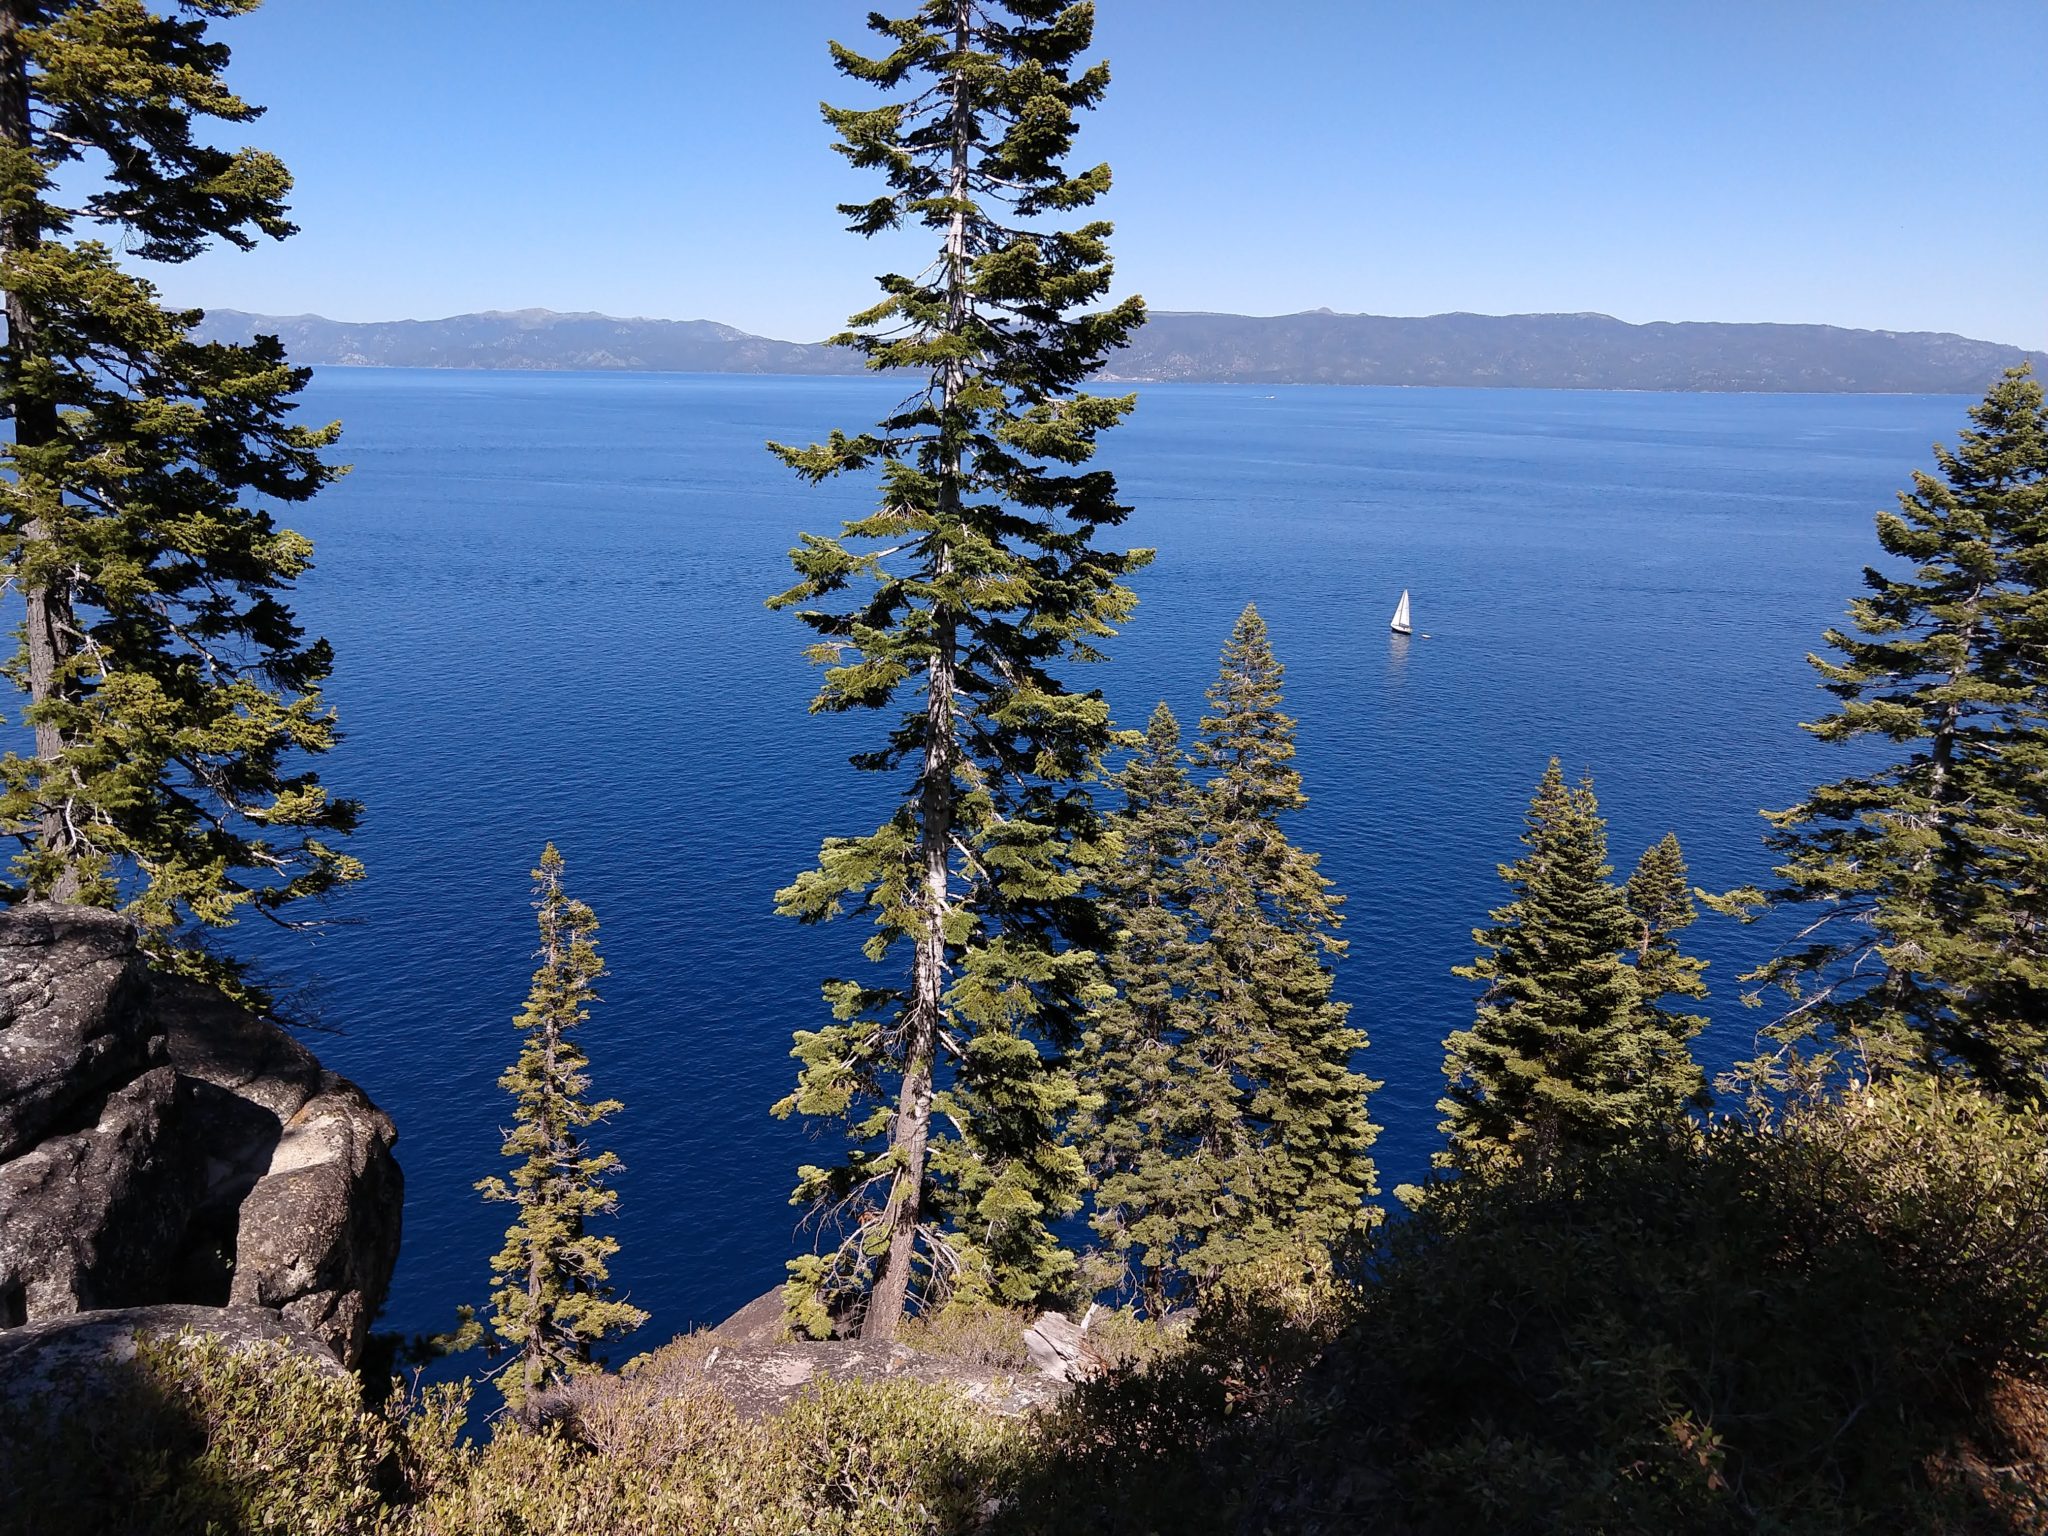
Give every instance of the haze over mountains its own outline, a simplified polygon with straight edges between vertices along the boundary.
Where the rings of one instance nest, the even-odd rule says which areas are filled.
[[[1104,380],[1619,389],[1623,390],[1979,394],[2001,370],[2029,359],[2048,372],[2048,354],[1943,333],[1858,330],[1819,325],[1664,322],[1632,324],[1599,314],[1376,316],[1316,311],[1273,318],[1159,310],[1103,371]],[[675,321],[529,309],[468,314],[433,321],[340,322],[313,315],[279,317],[217,309],[200,329],[203,336],[242,340],[253,333],[278,334],[296,361],[314,365],[533,370],[602,370],[816,375],[862,372],[860,358],[843,349],[762,338],[710,320]]]

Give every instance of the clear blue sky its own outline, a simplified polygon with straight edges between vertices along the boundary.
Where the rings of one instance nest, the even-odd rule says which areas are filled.
[[[1624,318],[1801,321],[1952,332],[2048,347],[2048,0],[1100,0],[1098,40],[1116,79],[1081,140],[1083,154],[1113,163],[1120,277],[1155,306],[1272,314],[1317,307],[1393,314],[1601,310]],[[243,136],[283,154],[296,176],[299,238],[249,256],[221,252],[160,276],[177,302],[369,320],[531,306],[724,321],[777,338],[815,339],[864,302],[888,255],[841,231],[831,205],[864,187],[828,150],[817,101],[861,97],[829,70],[825,38],[857,39],[866,0],[554,0],[274,0],[218,31],[236,50],[233,80],[271,112]]]

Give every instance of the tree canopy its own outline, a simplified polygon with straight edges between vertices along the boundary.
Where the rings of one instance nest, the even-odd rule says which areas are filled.
[[[138,920],[157,963],[241,986],[240,969],[187,941],[196,929],[225,927],[250,911],[279,919],[362,872],[333,840],[354,827],[358,806],[330,795],[308,764],[335,742],[335,721],[319,693],[334,660],[326,642],[305,637],[286,600],[311,562],[309,541],[274,522],[273,505],[306,500],[340,472],[321,456],[339,431],[293,420],[308,370],[292,368],[274,337],[242,345],[195,341],[199,311],[166,309],[152,285],[119,265],[116,246],[150,262],[184,262],[217,241],[244,248],[293,233],[284,205],[291,178],[273,155],[212,147],[198,135],[202,123],[247,124],[260,114],[223,83],[229,50],[211,37],[212,22],[251,11],[256,0],[188,0],[165,14],[133,0],[13,0],[0,6],[0,285],[5,287],[9,337],[0,358],[0,398],[15,428],[0,458],[0,574],[24,599],[22,643],[7,672],[22,691],[34,748],[0,760],[0,823],[19,845],[18,890],[30,896],[119,908]]]
[[[1098,548],[1097,535],[1126,517],[1111,473],[1086,467],[1099,434],[1130,411],[1134,399],[1090,396],[1078,386],[1143,318],[1139,300],[1104,303],[1112,275],[1106,222],[1059,225],[1108,190],[1108,167],[1067,168],[1079,114],[1102,98],[1108,71],[1083,60],[1093,37],[1093,7],[1028,0],[929,0],[905,17],[870,16],[878,52],[832,45],[838,70],[883,95],[875,105],[824,109],[842,156],[885,182],[885,192],[841,210],[865,236],[911,224],[932,233],[939,249],[923,272],[882,276],[882,297],[835,340],[923,380],[876,428],[775,452],[807,480],[873,470],[880,503],[834,536],[805,534],[792,555],[798,581],[772,604],[794,609],[819,638],[810,655],[825,668],[814,711],[896,710],[895,723],[855,766],[903,778],[900,807],[874,832],[827,839],[817,864],[778,895],[781,911],[810,922],[855,912],[874,926],[864,951],[878,972],[825,984],[833,1022],[796,1033],[799,1085],[775,1110],[845,1121],[850,1144],[843,1160],[802,1169],[795,1199],[821,1216],[826,1241],[792,1265],[792,1315],[812,1332],[858,1312],[864,1336],[889,1338],[911,1297],[973,1292],[1020,1304],[1060,1294],[1074,1266],[1049,1224],[1078,1207],[1083,1169],[1060,1133],[1077,1095],[1065,1063],[1095,989],[1103,923],[1088,888],[1104,853],[1102,821],[1088,790],[1115,735],[1103,696],[1070,681],[1132,609],[1124,579],[1147,555]]]

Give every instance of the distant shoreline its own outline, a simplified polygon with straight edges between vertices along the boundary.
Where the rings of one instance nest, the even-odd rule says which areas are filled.
[[[1248,390],[1381,389],[1427,392],[1459,390],[1478,392],[1711,396],[1976,399],[1970,392],[1942,390],[1661,389],[1584,385],[1387,384],[1168,379],[1095,376],[1088,387],[1147,388],[1207,388]],[[456,376],[488,375],[759,380],[764,383],[845,383],[885,377],[869,373],[777,373],[706,369],[584,368],[523,365],[363,363],[354,361],[306,363],[296,356],[293,360],[320,372],[344,371],[354,373],[402,372]]]
[[[1488,316],[1457,314],[1410,318],[1314,312],[1270,318],[1167,311],[1154,313],[1098,379],[1108,385],[1183,383],[1283,386],[1557,389],[1654,393],[1758,393],[1977,396],[2006,369],[2027,361],[2048,372],[2048,354],[1943,333],[1863,331],[1824,326],[1692,322],[1631,324],[1598,314]],[[278,334],[294,361],[315,366],[404,367],[467,371],[687,373],[806,377],[856,377],[867,371],[848,349],[762,338],[716,322],[633,319],[545,311],[487,312],[429,321],[337,322],[313,315],[265,316],[220,309],[209,314],[198,332],[207,339],[243,340],[253,334]]]

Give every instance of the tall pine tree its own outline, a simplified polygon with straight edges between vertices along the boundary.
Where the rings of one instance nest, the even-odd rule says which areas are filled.
[[[871,107],[825,109],[842,155],[888,185],[874,200],[841,208],[862,235],[917,224],[937,237],[937,256],[921,273],[882,277],[883,297],[837,340],[924,383],[875,429],[777,453],[808,480],[878,468],[880,505],[832,538],[806,534],[792,556],[799,581],[772,604],[794,608],[819,637],[811,655],[827,669],[813,710],[898,709],[896,724],[856,766],[906,777],[901,807],[872,834],[827,840],[818,865],[778,895],[780,910],[809,922],[855,910],[875,926],[865,953],[889,973],[825,984],[834,1022],[797,1033],[798,1086],[776,1111],[845,1120],[852,1145],[843,1161],[803,1169],[795,1199],[853,1229],[843,1242],[792,1264],[792,1316],[816,1332],[839,1310],[862,1310],[864,1337],[891,1338],[921,1274],[927,1293],[966,1286],[1021,1304],[1059,1293],[1073,1268],[1047,1224],[1076,1208],[1083,1169],[1058,1132],[1076,1097],[1060,1054],[1074,1043],[1095,979],[1102,924],[1086,890],[1103,835],[1087,789],[1113,736],[1103,698],[1068,686],[1067,665],[1092,660],[1134,601],[1121,581],[1145,556],[1097,549],[1096,534],[1126,517],[1110,473],[1080,468],[1134,400],[1079,394],[1079,384],[1143,319],[1137,299],[1097,308],[1112,282],[1105,222],[1056,227],[1108,190],[1109,168],[1066,169],[1078,114],[1102,97],[1107,69],[1079,62],[1092,40],[1093,6],[1044,0],[927,0],[904,18],[869,17],[884,49],[873,57],[833,44],[838,69],[886,96]]]
[[[1773,1032],[1795,1052],[1817,1039],[1825,1057],[1847,1049],[1857,1070],[1959,1072],[2019,1101],[2048,1100],[2048,504],[2048,418],[2041,385],[2025,367],[2008,372],[1974,408],[1954,450],[1935,447],[1939,476],[1917,471],[1897,510],[1877,516],[1878,543],[1899,565],[1864,572],[1868,594],[1850,603],[1850,625],[1825,634],[1834,656],[1809,658],[1840,706],[1806,728],[1824,742],[1885,743],[1892,760],[1816,789],[1803,803],[1770,815],[1779,886],[1733,894],[1731,906],[1769,902],[1798,914],[1801,937],[1747,979],[1782,988],[1792,1002]]]
[[[1201,1288],[1290,1264],[1317,1265],[1379,1215],[1364,1202],[1377,1191],[1367,1097],[1381,1085],[1352,1069],[1367,1034],[1348,1022],[1349,1005],[1333,1000],[1333,964],[1347,948],[1338,935],[1341,901],[1319,870],[1319,856],[1292,845],[1281,822],[1307,804],[1293,760],[1295,722],[1281,711],[1283,672],[1255,606],[1246,605],[1224,649],[1193,759],[1211,775],[1202,792],[1191,906],[1207,947],[1199,979],[1207,1052],[1238,1084],[1237,1123],[1211,1132],[1224,1190],[1218,1218],[1209,1222],[1184,1263]]]
[[[604,967],[596,948],[597,921],[589,906],[569,898],[563,889],[564,859],[550,843],[533,874],[541,948],[529,998],[514,1024],[525,1036],[519,1056],[498,1082],[515,1100],[514,1126],[503,1139],[502,1155],[518,1161],[509,1181],[489,1176],[475,1186],[490,1200],[515,1204],[519,1212],[490,1268],[501,1283],[492,1295],[488,1322],[494,1347],[516,1351],[516,1370],[504,1383],[510,1402],[589,1367],[595,1344],[645,1323],[646,1314],[613,1297],[607,1262],[618,1250],[617,1239],[589,1231],[592,1219],[612,1213],[618,1200],[609,1178],[620,1166],[616,1153],[591,1148],[587,1131],[622,1108],[618,1100],[589,1101],[588,1059],[574,1036],[589,1014]]]
[[[1186,1293],[1186,1259],[1232,1207],[1223,1171],[1240,1147],[1241,1095],[1218,1049],[1203,990],[1211,956],[1191,910],[1200,803],[1183,758],[1179,723],[1163,702],[1151,718],[1143,745],[1114,781],[1123,803],[1111,822],[1120,842],[1118,858],[1102,878],[1102,900],[1117,933],[1104,961],[1109,993],[1095,1012],[1080,1059],[1088,1107],[1078,1141],[1095,1183],[1092,1226],[1116,1262],[1104,1283],[1133,1286],[1150,1317],[1162,1316]]]
[[[198,312],[165,309],[152,286],[116,263],[113,245],[151,262],[184,262],[218,240],[240,247],[287,236],[285,167],[262,151],[215,149],[194,135],[202,119],[240,125],[259,115],[222,83],[229,52],[208,35],[211,21],[249,12],[257,0],[185,0],[165,14],[134,0],[0,0],[0,285],[6,289],[7,345],[0,357],[0,400],[15,427],[0,485],[0,574],[23,599],[21,647],[8,672],[23,691],[35,748],[0,762],[0,822],[18,842],[21,893],[122,909],[136,918],[158,963],[235,982],[240,972],[179,941],[194,925],[225,927],[249,910],[276,918],[361,872],[331,841],[354,826],[356,805],[330,797],[305,762],[333,745],[335,725],[318,692],[332,665],[327,644],[305,639],[282,595],[311,562],[307,540],[274,524],[270,505],[307,499],[339,472],[320,457],[339,429],[294,424],[295,397],[307,378],[269,337],[247,346],[194,341]]]
[[[1541,1166],[1569,1149],[1605,1149],[1626,1141],[1656,1119],[1651,1061],[1662,1032],[1643,1027],[1636,973],[1624,958],[1641,933],[1621,891],[1610,882],[1605,828],[1590,781],[1570,787],[1553,757],[1526,812],[1525,856],[1498,869],[1513,898],[1490,913],[1491,926],[1473,931],[1483,953],[1454,974],[1486,984],[1473,1025],[1446,1040],[1447,1095],[1439,1104],[1450,1146],[1438,1163],[1473,1173],[1516,1162]]]
[[[1696,921],[1697,913],[1682,849],[1676,834],[1669,833],[1644,853],[1622,891],[1633,927],[1630,953],[1638,999],[1637,1026],[1642,1035],[1643,1075],[1652,1122],[1675,1123],[1689,1108],[1705,1108],[1711,1103],[1703,1072],[1688,1046],[1709,1022],[1703,1015],[1675,1012],[1668,1001],[1676,998],[1699,1000],[1709,995],[1704,976],[1706,963],[1681,949],[1679,935]]]

